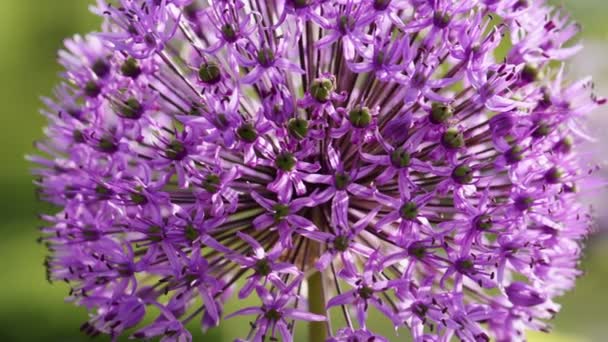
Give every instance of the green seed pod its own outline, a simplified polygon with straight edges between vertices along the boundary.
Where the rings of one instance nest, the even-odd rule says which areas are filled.
[[[221,70],[218,64],[214,62],[205,62],[200,65],[199,71],[199,77],[203,83],[208,84],[215,84],[220,81],[221,77]]]
[[[473,178],[473,169],[466,165],[462,164],[453,169],[452,176],[452,177],[456,183],[461,184],[469,184],[472,182]]]
[[[439,103],[433,103],[429,117],[429,120],[434,124],[441,124],[445,122],[453,116],[453,110],[451,106]]]
[[[371,122],[372,117],[368,108],[366,107],[359,107],[352,109],[349,113],[349,120],[354,127],[359,128],[364,128],[368,127]]]
[[[292,153],[287,152],[283,152],[277,156],[275,160],[275,166],[280,169],[284,171],[288,172],[293,170],[296,164],[296,160]]]
[[[308,133],[308,121],[304,119],[297,118],[293,118],[291,119],[290,119],[287,126],[288,128],[289,134],[293,137],[299,140],[300,140],[306,137]]]
[[[256,140],[258,136],[257,132],[252,124],[248,123],[241,125],[237,130],[237,134],[240,139],[248,143],[252,143]]]
[[[404,168],[409,166],[411,162],[411,157],[409,153],[402,148],[396,148],[391,154],[391,155],[390,159],[393,166],[397,168]]]
[[[138,64],[137,60],[133,58],[129,58],[125,60],[121,66],[121,72],[123,76],[135,79],[136,78],[140,75],[142,71]]]
[[[443,144],[446,148],[453,149],[457,149],[461,148],[465,146],[465,142],[463,134],[458,129],[454,128],[449,128],[443,135],[441,140]]]
[[[330,100],[332,92],[334,91],[334,85],[332,80],[325,78],[320,78],[322,79],[317,79],[313,81],[310,89],[310,95],[314,98],[319,102],[324,103]]]
[[[410,221],[415,220],[418,215],[418,209],[417,204],[411,201],[406,203],[400,208],[399,212],[402,219],[408,220]]]

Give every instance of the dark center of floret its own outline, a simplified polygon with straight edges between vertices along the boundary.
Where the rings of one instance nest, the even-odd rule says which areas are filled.
[[[565,193],[573,193],[578,192],[578,186],[573,182],[570,183],[564,184],[562,188],[562,190],[563,188]]]
[[[522,211],[528,210],[532,205],[534,201],[533,198],[527,195],[521,195],[516,198],[514,202],[515,207],[519,210]]]
[[[215,116],[215,120],[213,120],[215,125],[218,129],[223,130],[230,126],[228,125],[230,124],[226,115],[227,114],[221,113],[220,113]]]
[[[452,19],[449,13],[447,13],[438,11],[434,13],[433,20],[433,24],[437,27],[441,29],[447,28]]]
[[[121,116],[125,118],[135,120],[140,118],[144,112],[141,103],[137,99],[133,98],[129,98],[121,105],[120,112]]]
[[[81,143],[85,142],[85,138],[84,134],[81,130],[75,129],[72,133],[72,137],[73,141],[77,143]]]
[[[272,268],[269,261],[265,258],[264,259],[258,260],[255,265],[254,267],[255,271],[256,274],[262,276],[267,276],[272,272]]]
[[[117,151],[119,146],[115,143],[113,138],[109,136],[104,136],[99,140],[98,145],[98,149],[103,152],[108,153],[113,153]]]
[[[523,160],[523,149],[520,145],[516,145],[512,147],[505,153],[505,157],[507,164],[514,164]]]
[[[537,81],[539,77],[539,73],[538,69],[534,66],[529,64],[526,64],[522,70],[521,73],[521,80],[527,83],[531,83]]]
[[[344,252],[345,251],[349,248],[350,244],[350,239],[346,236],[341,236],[343,235],[335,237],[333,244],[334,249],[340,252]]]
[[[372,298],[374,292],[372,288],[367,286],[361,286],[357,291],[358,294],[361,298],[366,300]]]
[[[535,138],[540,138],[548,136],[551,131],[551,127],[547,122],[543,121],[539,121],[537,124],[537,128],[532,132],[532,136]]]
[[[556,184],[560,182],[562,177],[564,173],[562,169],[557,167],[552,167],[545,173],[544,178],[547,183],[552,184]]]
[[[70,185],[66,185],[64,188],[64,194],[66,198],[71,199],[75,198],[76,192],[78,189],[74,186]]]
[[[201,105],[197,103],[192,103],[188,112],[188,115],[195,116],[201,116],[201,110],[202,106]]]
[[[455,261],[455,268],[459,273],[466,274],[472,272],[474,269],[474,262],[469,258],[461,258]]]
[[[90,226],[86,226],[81,230],[84,241],[96,241],[100,239],[101,235],[100,231]]]
[[[321,78],[313,81],[311,87],[310,92],[312,97],[319,102],[324,103],[330,100],[331,94],[334,90],[334,84],[332,80],[327,78]]]
[[[275,166],[281,170],[288,172],[293,170],[294,169],[296,164],[296,160],[293,154],[289,152],[282,152],[276,157],[275,162]]]
[[[308,121],[304,119],[298,118],[293,118],[289,120],[288,125],[288,130],[290,135],[295,138],[299,140],[303,139],[307,136],[308,132]]]
[[[155,225],[149,227],[147,233],[148,237],[151,241],[158,242],[162,240],[162,227]]]
[[[518,10],[523,8],[527,8],[529,5],[529,1],[527,0],[517,0],[513,6],[514,11],[515,10]]]
[[[386,60],[386,57],[384,52],[382,51],[377,51],[374,56],[373,61],[374,65],[377,67],[381,67],[385,64]]]
[[[207,174],[202,182],[202,187],[207,191],[211,193],[216,193],[218,190],[221,181],[219,176],[215,174]]]
[[[106,187],[101,184],[97,184],[94,190],[96,195],[100,198],[105,198],[110,197],[108,196],[112,194],[112,190]]]
[[[474,172],[472,168],[464,164],[463,164],[456,166],[452,172],[452,178],[456,183],[461,184],[470,184],[473,180],[473,172]]]
[[[441,141],[444,146],[449,149],[457,149],[461,148],[465,146],[465,142],[464,138],[463,133],[456,128],[450,128],[445,131],[442,137]]]
[[[96,60],[93,64],[91,68],[94,73],[100,78],[103,78],[108,75],[111,70],[111,67],[109,63],[104,59],[101,58]]]
[[[402,205],[399,211],[400,215],[402,219],[411,221],[416,219],[418,215],[418,208],[415,202],[411,201]]]
[[[257,138],[258,136],[257,132],[255,128],[252,124],[248,123],[245,123],[237,129],[237,134],[239,138],[245,142],[249,143],[253,143]]]
[[[85,95],[89,97],[97,97],[101,92],[101,88],[95,81],[91,80],[85,84],[84,91]]]
[[[453,116],[453,110],[451,106],[439,103],[433,103],[431,109],[429,118],[432,124],[441,124],[445,122]]]
[[[132,264],[130,263],[122,263],[117,265],[116,269],[119,275],[123,277],[131,277],[134,273],[135,271]]]
[[[418,243],[415,243],[411,245],[407,248],[408,255],[415,257],[417,259],[421,259],[425,256],[426,252],[426,248],[422,245]]]
[[[130,195],[130,199],[134,204],[138,205],[142,205],[148,203],[148,201],[147,197],[143,194],[139,192],[132,192]]]
[[[340,172],[335,174],[334,178],[336,190],[344,190],[350,184],[351,178],[349,175],[343,172]]]
[[[474,228],[475,228],[480,231],[486,231],[492,228],[493,224],[492,218],[491,216],[486,214],[482,214],[474,218],[473,222]]]
[[[352,109],[349,113],[349,120],[352,125],[357,128],[364,128],[368,127],[371,122],[372,117],[367,107],[360,107]]]
[[[80,109],[76,107],[69,107],[65,109],[65,112],[69,114],[71,117],[78,118],[82,115],[83,111]]]
[[[165,155],[168,159],[175,160],[181,160],[187,155],[187,151],[184,145],[181,141],[177,140],[172,140],[168,145],[166,150],[165,151]]]
[[[184,233],[185,237],[190,241],[194,241],[195,240],[199,237],[200,233],[199,232],[192,224],[188,224],[185,228]]]
[[[419,302],[414,302],[416,303],[412,304],[411,311],[417,316],[422,319],[424,319],[429,309],[429,308],[426,304]]]
[[[563,153],[568,153],[572,150],[574,143],[571,137],[565,137],[562,139],[557,143],[556,144],[553,149],[558,152]]]
[[[132,35],[134,36],[139,35],[139,32],[137,28],[131,23],[127,25],[127,32]]]
[[[275,60],[275,56],[273,50],[269,48],[261,48],[258,50],[257,59],[259,64],[264,67],[268,67],[272,66]]]
[[[380,11],[386,10],[390,4],[391,2],[391,0],[374,0],[373,5],[374,9]]]
[[[155,35],[152,33],[146,33],[143,38],[144,42],[150,47],[155,47],[157,43]]]
[[[410,83],[413,88],[419,89],[423,87],[427,81],[427,77],[421,72],[415,72],[411,79]]]
[[[274,214],[274,218],[275,222],[279,222],[289,215],[289,207],[285,205],[280,204],[276,204],[273,206]]]
[[[355,20],[352,16],[344,15],[343,15],[339,17],[338,26],[339,32],[344,35],[345,35],[354,30],[356,21]]]
[[[215,84],[219,82],[221,78],[221,70],[219,65],[214,62],[211,61],[207,62],[203,62],[199,68],[199,77],[203,83],[211,85],[211,84]]]
[[[232,43],[236,41],[237,39],[237,34],[235,29],[233,25],[226,23],[228,24],[224,24],[221,28],[222,37],[228,42]]]
[[[269,309],[264,313],[264,317],[268,320],[273,322],[277,322],[278,321],[282,318],[282,313],[275,309]]]
[[[138,64],[137,60],[133,58],[129,58],[125,60],[121,66],[121,73],[126,77],[132,78],[134,79],[138,77],[141,73],[142,71]]]
[[[193,21],[197,19],[197,14],[199,10],[199,9],[198,5],[194,2],[193,3],[188,5],[184,7],[184,14],[187,19],[191,21]]]
[[[390,159],[393,166],[397,168],[405,168],[409,166],[411,162],[411,157],[410,155],[405,149],[401,148],[396,148],[391,154]]]
[[[542,86],[544,87],[541,87],[542,98],[538,101],[539,108],[546,108],[552,105],[552,98],[550,90],[546,87]]]
[[[311,0],[289,0],[294,8],[297,9],[301,9],[305,8],[309,6],[309,1]]]

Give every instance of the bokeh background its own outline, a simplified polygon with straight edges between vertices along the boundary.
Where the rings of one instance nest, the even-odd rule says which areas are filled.
[[[86,312],[62,301],[68,289],[62,284],[46,283],[42,263],[46,249],[35,242],[38,236],[36,214],[46,209],[44,204],[36,202],[27,163],[23,155],[33,152],[32,141],[41,138],[44,119],[38,113],[41,95],[49,95],[53,86],[58,80],[59,67],[56,61],[56,52],[61,46],[64,38],[94,30],[100,22],[88,12],[89,0],[0,0],[0,247],[0,341],[88,341],[77,329],[87,319]],[[608,341],[608,237],[600,232],[589,239],[582,268],[588,273],[579,280],[576,289],[558,301],[565,306],[554,322],[555,334],[530,334],[530,340],[534,342],[559,341]],[[608,96],[608,37],[608,0],[562,0],[559,4],[569,10],[575,19],[583,24],[584,32],[581,37],[586,46],[585,50],[570,66],[571,75],[594,74],[599,94]],[[204,336],[194,327],[195,338],[207,341],[229,341],[243,333],[247,326],[230,321],[222,328],[215,329]],[[593,125],[602,137],[593,149],[603,153],[607,142],[608,111],[594,113]],[[598,230],[608,226],[608,199],[605,194],[595,200]],[[232,303],[227,311],[233,310],[240,303]]]

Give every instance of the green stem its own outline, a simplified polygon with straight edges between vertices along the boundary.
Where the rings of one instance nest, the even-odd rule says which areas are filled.
[[[308,299],[310,312],[313,313],[326,316],[325,301],[322,276],[320,272],[316,272],[308,278]],[[309,322],[309,342],[321,342],[325,341],[327,337],[326,326],[326,322]]]

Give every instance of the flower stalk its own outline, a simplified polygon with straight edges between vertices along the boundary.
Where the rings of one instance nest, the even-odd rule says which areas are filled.
[[[307,279],[308,285],[308,295],[309,311],[316,314],[325,315],[326,313],[326,304],[323,280],[321,272],[316,271]],[[309,342],[325,341],[327,337],[327,330],[328,322],[309,322]]]

